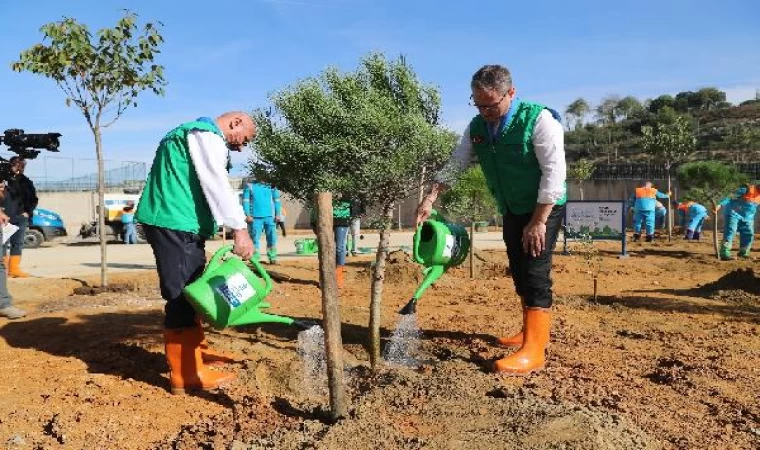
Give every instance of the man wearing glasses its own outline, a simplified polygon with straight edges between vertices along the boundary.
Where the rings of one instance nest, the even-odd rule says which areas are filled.
[[[417,209],[417,224],[426,220],[438,195],[447,189],[458,173],[477,160],[482,168],[490,191],[497,201],[504,225],[503,238],[506,244],[510,270],[517,293],[521,298],[523,309],[523,330],[512,336],[496,339],[499,346],[520,348],[515,353],[495,362],[494,370],[504,374],[523,375],[542,369],[545,362],[545,352],[549,339],[552,300],[551,277],[552,252],[563,220],[566,197],[566,168],[564,148],[564,131],[556,112],[542,105],[516,98],[511,75],[507,68],[497,65],[486,65],[474,74],[471,81],[471,103],[479,112],[466,129],[450,160],[439,175]]]
[[[215,235],[219,225],[233,229],[234,253],[244,259],[249,259],[253,252],[253,245],[247,230],[246,218],[239,201],[228,180],[228,151],[239,151],[256,136],[256,125],[252,118],[243,112],[228,112],[215,119],[202,118],[183,124],[168,132],[160,142],[134,218],[142,225],[155,257],[162,297],[166,300],[164,327],[165,352],[170,369],[171,393],[182,393],[187,389],[210,389],[233,379],[235,375],[207,370],[205,363],[231,362],[232,358],[209,349],[195,311],[182,292],[185,286],[198,278],[205,268],[205,240]]]

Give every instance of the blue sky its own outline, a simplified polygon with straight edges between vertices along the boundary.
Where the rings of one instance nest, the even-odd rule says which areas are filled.
[[[52,81],[27,73],[13,73],[9,67],[21,51],[41,41],[40,25],[68,16],[88,24],[91,30],[114,25],[126,7],[138,13],[142,21],[162,21],[165,43],[157,62],[165,66],[168,84],[165,98],[146,93],[138,99],[139,108],[132,109],[104,133],[105,156],[109,161],[150,161],[160,136],[175,125],[201,115],[216,115],[228,109],[251,109],[268,105],[266,95],[332,65],[352,71],[361,57],[371,51],[381,51],[392,57],[403,52],[422,80],[440,86],[445,124],[460,132],[475,111],[468,105],[470,75],[483,64],[500,63],[510,67],[520,97],[542,102],[561,111],[573,100],[581,96],[594,104],[608,94],[633,95],[641,99],[714,85],[726,91],[732,103],[752,98],[760,84],[760,5],[757,0],[669,0],[626,2],[588,0],[515,2],[484,0],[477,2],[419,0],[231,0],[173,2],[154,0],[38,0],[34,1],[2,0],[3,25],[0,31],[0,82],[4,107],[0,111],[0,129],[22,128],[29,132],[60,131],[63,135],[59,159],[49,153],[29,164],[28,174],[45,173],[52,179],[91,172],[95,152],[92,136],[79,110],[65,107],[63,93]]]

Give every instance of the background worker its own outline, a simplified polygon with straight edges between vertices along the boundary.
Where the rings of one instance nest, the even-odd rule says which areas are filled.
[[[655,229],[665,229],[667,226],[667,208],[658,200],[655,207]]]
[[[685,232],[684,236],[686,240],[700,240],[703,225],[708,215],[708,211],[706,207],[696,202],[690,201],[683,201],[678,206],[678,211],[683,217]]]
[[[646,234],[646,241],[651,243],[654,239],[656,199],[669,199],[669,195],[660,192],[652,186],[651,181],[645,181],[641,186],[636,188],[633,195],[632,202],[634,206],[634,231],[633,240],[636,241],[640,240],[642,226],[644,226]]]
[[[246,184],[242,197],[242,203],[248,225],[248,229],[255,249],[254,256],[258,261],[260,257],[259,248],[259,242],[263,231],[267,244],[267,255],[270,264],[277,264],[277,233],[276,222],[281,220],[281,210],[280,191],[265,183],[254,181]]]
[[[716,212],[722,207],[724,211],[724,232],[720,252],[720,258],[725,261],[735,259],[731,254],[733,239],[738,231],[739,237],[739,258],[749,258],[751,248],[754,238],[754,220],[760,201],[760,188],[752,184],[745,184],[738,189],[732,197],[728,197],[719,202]]]
[[[121,221],[123,225],[124,241],[125,244],[137,244],[137,232],[136,225],[134,217],[134,202],[130,202],[123,208],[121,216]]]

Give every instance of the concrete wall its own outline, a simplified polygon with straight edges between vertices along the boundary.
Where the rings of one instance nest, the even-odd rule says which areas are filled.
[[[92,192],[39,192],[40,207],[52,210],[60,214],[70,236],[76,236],[82,223],[91,221],[95,216],[96,195]],[[591,180],[584,183],[584,200],[619,200],[628,199],[636,186],[636,182],[631,180]],[[290,229],[309,229],[309,212],[298,202],[287,196],[283,196],[283,205],[287,214],[286,227]],[[402,202],[400,209],[401,226],[408,229],[414,225],[416,208],[418,201],[416,194]],[[580,190],[578,184],[569,184],[569,198],[573,200],[580,200]],[[666,180],[652,180],[655,186],[663,192],[667,190]],[[678,183],[673,181],[673,193],[676,198],[680,198]],[[396,228],[399,220],[399,208],[394,212],[394,228]],[[756,229],[760,230],[760,213],[756,217]],[[723,223],[720,219],[719,225]]]
[[[89,222],[95,217],[95,208],[97,204],[96,195],[94,192],[40,192],[38,195],[40,208],[48,209],[61,215],[69,237],[76,237],[81,227],[82,223]]]

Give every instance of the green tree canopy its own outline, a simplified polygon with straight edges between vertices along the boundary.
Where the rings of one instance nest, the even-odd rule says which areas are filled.
[[[254,115],[259,125],[259,134],[255,146],[260,158],[252,161],[253,175],[267,180],[297,198],[307,201],[320,190],[349,194],[368,206],[388,206],[406,197],[421,181],[420,174],[423,168],[429,179],[437,172],[450,154],[455,141],[455,135],[439,126],[440,98],[437,88],[421,83],[403,57],[391,62],[380,54],[371,54],[363,59],[356,72],[342,73],[331,67],[318,77],[308,78],[270,96],[273,106],[271,110],[256,110]]]
[[[604,125],[616,123],[620,113],[618,106],[621,100],[619,96],[615,95],[611,95],[602,99],[600,103],[596,108],[596,112],[599,122]]]
[[[665,106],[673,108],[675,104],[675,100],[673,96],[665,94],[667,95],[662,95],[652,100],[649,104],[649,112],[656,113]]]
[[[633,96],[626,96],[618,101],[616,108],[619,114],[621,114],[626,120],[630,117],[635,113],[643,109],[641,102]]]
[[[590,110],[590,106],[586,100],[582,98],[578,98],[569,105],[568,106],[565,111],[567,117],[572,119],[575,123],[574,128],[577,129],[581,127],[583,120]],[[570,126],[569,119],[568,121],[568,129]]]
[[[675,164],[684,159],[694,148],[696,144],[696,140],[692,133],[690,121],[683,117],[678,116],[672,119],[673,123],[669,123],[670,117],[652,126],[646,126],[642,128],[643,135],[641,141],[642,148],[656,160],[662,162],[668,171]]]
[[[442,194],[441,203],[447,218],[455,220],[464,220],[472,222],[488,220],[498,213],[497,203],[489,191],[481,166],[477,165],[464,172],[452,186],[451,188]]]
[[[567,170],[567,178],[578,182],[582,201],[584,198],[584,183],[592,177],[596,168],[593,161],[586,159],[582,159],[570,164]]]

